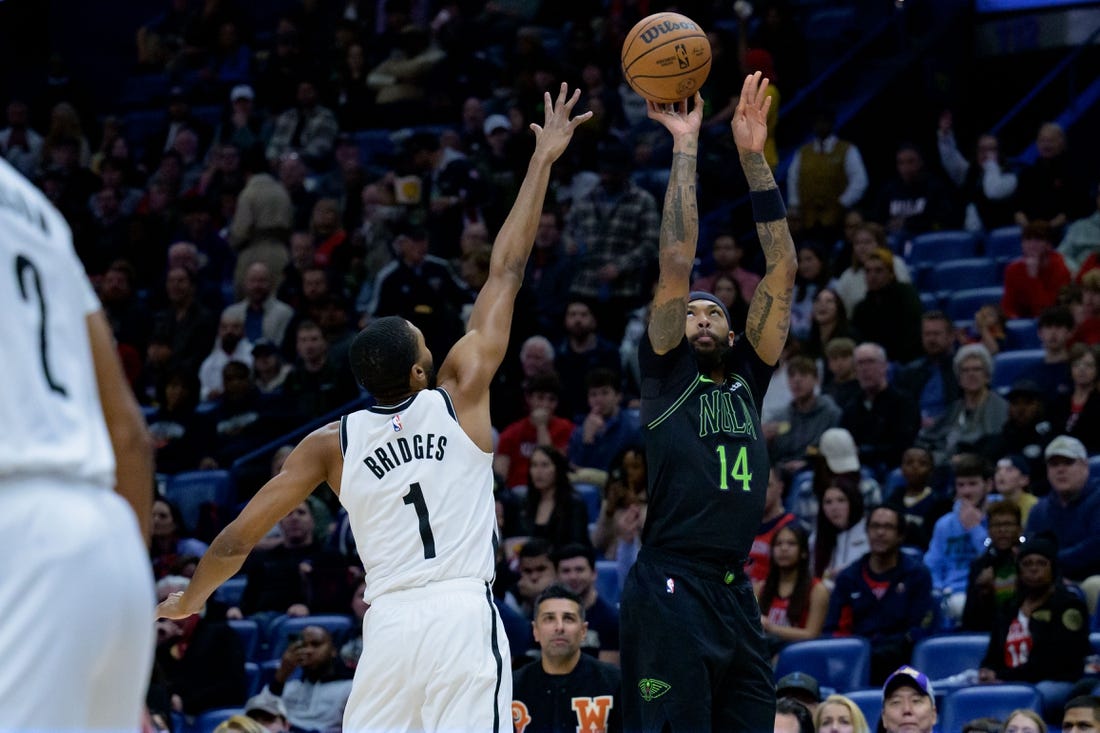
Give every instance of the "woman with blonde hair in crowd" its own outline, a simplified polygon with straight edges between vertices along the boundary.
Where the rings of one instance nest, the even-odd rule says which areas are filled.
[[[834,694],[827,697],[817,708],[814,715],[815,730],[819,733],[870,733],[870,728],[868,722],[859,707],[849,698],[839,694]]]
[[[1021,708],[1013,711],[1006,717],[1003,729],[1003,733],[1047,733],[1048,727],[1040,715],[1031,709]]]
[[[233,715],[219,725],[214,729],[213,733],[267,733],[267,729],[257,721],[243,715]]]

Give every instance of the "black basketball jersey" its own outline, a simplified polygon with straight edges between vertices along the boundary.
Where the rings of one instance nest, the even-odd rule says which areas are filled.
[[[731,567],[742,567],[762,518],[771,465],[759,418],[763,397],[774,368],[764,363],[746,339],[740,337],[725,358],[727,378],[720,385],[700,373],[693,349],[685,338],[672,351],[658,357],[646,337],[641,340],[638,356],[642,376],[641,407],[649,482],[648,511],[642,539],[644,545]]]

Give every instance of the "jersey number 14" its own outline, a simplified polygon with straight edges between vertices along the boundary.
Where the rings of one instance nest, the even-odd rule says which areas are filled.
[[[742,490],[746,492],[750,491],[750,483],[753,475],[748,469],[747,449],[744,445],[738,449],[731,468],[729,468],[726,452],[726,446],[720,444],[716,449],[719,458],[720,470],[719,488],[724,491],[729,489],[729,480],[731,476],[736,481],[740,481]]]

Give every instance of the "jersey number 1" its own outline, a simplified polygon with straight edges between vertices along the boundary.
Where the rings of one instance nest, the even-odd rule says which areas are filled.
[[[720,463],[720,476],[719,489],[724,490],[729,490],[728,476],[741,483],[742,490],[746,492],[750,491],[750,482],[752,478],[752,473],[748,471],[747,449],[744,445],[738,449],[732,469],[728,469],[728,465],[726,453],[726,446],[720,445],[716,448]]]
[[[428,510],[421,487],[418,481],[410,485],[409,491],[403,498],[404,504],[414,506],[419,520],[419,530],[423,545],[425,559],[430,559],[436,556],[435,542],[428,515]]]

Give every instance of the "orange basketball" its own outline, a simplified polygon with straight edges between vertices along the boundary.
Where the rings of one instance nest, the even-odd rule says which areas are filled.
[[[647,100],[658,103],[674,103],[693,96],[705,82],[711,66],[711,48],[704,30],[692,20],[681,14],[670,12],[661,12],[647,17],[637,23],[628,33],[623,45],[621,59],[624,76],[631,88]]]

